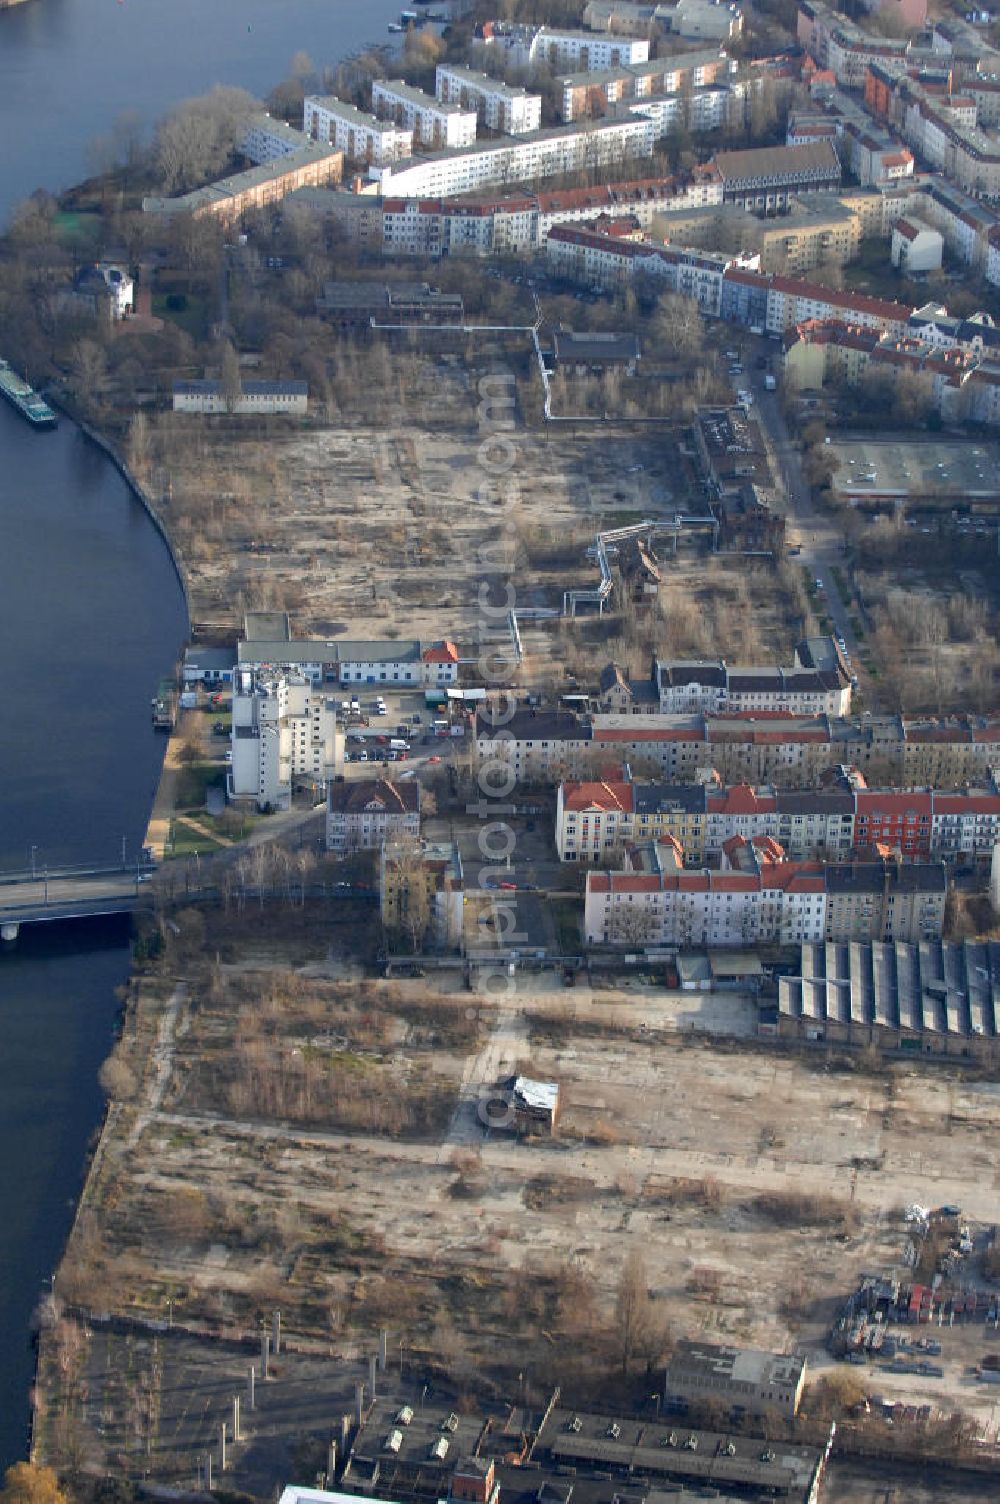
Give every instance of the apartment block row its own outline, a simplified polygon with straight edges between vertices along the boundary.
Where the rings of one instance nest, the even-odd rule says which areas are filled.
[[[584,925],[587,944],[634,947],[667,945],[677,947],[786,945],[825,941],[900,941],[914,943],[942,936],[948,880],[943,864],[905,864],[889,858],[840,865],[790,860],[779,843],[768,837],[749,839],[736,835],[724,844],[721,869],[688,870],[680,844],[670,838],[628,848],[620,871],[587,871],[585,894]]]
[[[602,287],[625,286],[639,274],[662,278],[668,288],[697,298],[705,313],[777,336],[807,319],[838,319],[861,327],[902,335],[911,311],[906,305],[831,288],[794,277],[759,271],[760,255],[756,252],[733,256],[674,245],[663,247],[617,231],[614,227],[582,228],[556,225],[546,237],[546,258],[553,272],[574,281]],[[683,277],[677,268],[690,268]]]
[[[686,174],[653,179],[629,179],[596,187],[533,192],[525,189],[456,197],[401,198],[334,192],[309,191],[297,197],[302,206],[332,219],[354,243],[391,255],[412,255],[435,258],[448,255],[487,256],[537,250],[554,224],[582,222],[603,214],[626,214],[638,224],[647,227],[656,216],[704,209],[721,203],[721,184],[714,170],[706,166]]]
[[[597,703],[602,712],[621,715],[705,713],[711,715],[759,711],[805,716],[814,715],[847,716],[851,705],[851,675],[839,645],[830,636],[805,639],[796,646],[793,664],[787,668],[769,666],[740,667],[728,665],[725,659],[703,660],[672,660],[653,653],[649,675],[644,679],[632,680],[620,666],[611,662],[601,674]]]
[[[172,197],[148,196],[142,199],[143,212],[163,217],[188,214],[197,218],[212,217],[230,225],[252,212],[269,208],[296,191],[339,184],[343,177],[344,153],[335,146],[315,140],[267,114],[252,117],[239,150],[254,165],[201,188]]]
[[[371,164],[369,175],[382,193],[398,197],[448,196],[474,192],[482,188],[570,174],[585,170],[622,168],[630,161],[651,157],[657,139],[653,121],[631,114],[623,120],[598,120],[582,130],[573,125],[538,131],[528,136],[492,141],[478,141],[474,146],[403,160],[384,158],[382,165]]]
[[[650,46],[648,37],[622,34],[601,34],[588,31],[562,30],[545,26],[535,27],[494,22],[483,28],[483,40],[497,51],[503,53],[509,68],[568,70],[581,71],[611,69],[627,64],[645,63],[649,58]]]
[[[733,80],[687,91],[651,96],[636,100],[627,99],[610,107],[605,118],[623,119],[630,115],[649,120],[653,127],[655,140],[661,140],[677,129],[686,129],[693,132],[706,132],[725,128],[738,129],[744,125],[747,113],[747,102],[751,94],[751,86],[747,81]]]
[[[414,133],[412,127],[401,125],[390,119],[381,119],[331,95],[305,97],[303,108],[303,130],[311,140],[332,145],[352,162],[366,163],[380,169],[384,164],[411,159],[414,148]]]
[[[949,422],[972,421],[988,426],[1000,425],[1000,359],[964,348],[946,348],[912,335],[902,337],[859,328],[835,319],[806,321],[785,335],[784,362],[785,383],[789,390],[818,389],[829,383],[855,387],[870,373],[879,375],[893,390],[902,379],[918,378],[930,409]]]
[[[679,122],[697,130],[742,122],[746,99],[760,80],[734,80],[730,63],[719,51],[682,54],[661,64],[650,64],[635,50],[582,33],[581,38],[602,55],[592,57],[576,33],[548,33],[543,27],[547,48],[557,36],[572,42],[566,56],[581,55],[588,70],[565,78],[561,109],[567,124],[550,130],[539,130],[540,98],[464,68],[441,64],[435,72],[435,98],[398,80],[373,83],[371,115],[331,95],[307,95],[303,108],[303,132],[308,141],[341,150],[349,160],[366,164],[380,191],[400,197],[452,196],[490,186],[570,173],[651,155],[655,144]],[[778,175],[787,178],[788,153],[802,155],[802,188],[819,185],[815,147],[774,149],[786,155]],[[502,134],[494,139],[476,140],[479,122]],[[604,62],[602,48],[615,55],[613,63]],[[824,163],[825,182],[832,167]]]
[[[643,226],[653,223],[654,217],[697,209],[723,202],[718,178],[708,167],[683,176],[625,180],[592,188],[561,188],[542,194],[522,190],[485,197],[460,197],[456,199],[376,199],[384,254],[408,254],[412,256],[488,256],[538,250],[554,225],[580,223],[601,214],[626,215]],[[350,194],[323,195],[331,213],[346,225],[364,216],[369,245],[374,239],[371,200],[361,200],[368,208],[358,209],[358,199]]]
[[[705,314],[720,316],[724,275],[735,265],[750,270],[759,264],[759,256],[733,256],[677,246],[659,246],[634,239],[626,227],[627,234],[617,233],[614,226],[590,230],[573,225],[558,225],[549,231],[545,244],[546,262],[551,275],[592,288],[621,288],[640,279],[651,279],[668,291],[695,299]]]
[[[874,62],[904,60],[907,54],[908,43],[905,38],[871,37],[858,24],[819,0],[800,0],[797,21],[797,37],[800,44],[822,69],[828,69],[842,86],[857,88],[863,86],[867,67]],[[917,5],[925,5],[926,0],[914,0]]]
[[[385,81],[375,80],[372,85],[372,108],[376,118],[393,121],[397,126],[410,131],[413,143],[433,149],[464,147],[473,144],[477,134],[477,110],[432,97],[400,80]]]
[[[475,749],[478,761],[504,767],[515,781],[554,785],[567,778],[593,778],[628,763],[636,777],[658,778],[671,783],[693,783],[704,769],[713,769],[725,783],[772,782],[786,789],[814,787],[831,766],[853,765],[869,780],[909,787],[922,784],[945,788],[982,786],[1000,760],[1000,715],[924,720],[890,716],[835,719],[827,716],[794,717],[778,714],[634,716],[599,714],[585,716],[501,702],[481,709],[476,720]]]
[[[950,64],[926,70],[897,61],[871,63],[863,79],[866,105],[872,114],[896,126],[911,149],[959,190],[972,195],[994,198],[1000,194],[1000,139],[993,128],[1000,117],[1000,90],[995,79],[970,77],[957,80]]]
[[[560,861],[615,865],[628,845],[649,840],[675,839],[684,850],[686,863],[698,866],[721,857],[725,843],[735,836],[776,840],[791,857],[844,861],[856,850],[881,847],[907,861],[967,862],[989,860],[1000,837],[1000,788],[995,771],[985,787],[954,790],[870,788],[856,769],[833,770],[825,786],[805,791],[785,791],[773,785],[724,787],[708,775],[700,782],[676,785],[638,782],[622,777],[561,783],[557,796],[555,838]]]
[[[736,65],[719,47],[710,50],[668,56],[641,63],[629,63],[613,68],[572,73],[558,80],[560,95],[560,118],[566,123],[602,115],[613,105],[625,101],[637,101],[653,96],[675,95],[684,90],[697,90],[727,81],[736,71]]]
[[[541,122],[541,96],[527,91],[523,87],[511,86],[484,73],[452,64],[437,64],[435,76],[435,91],[438,101],[476,112],[478,122],[493,131],[508,135],[522,135],[539,130]]]

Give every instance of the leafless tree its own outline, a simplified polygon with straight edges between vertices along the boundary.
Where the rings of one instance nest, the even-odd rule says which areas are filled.
[[[156,134],[156,161],[163,187],[168,192],[184,191],[200,184],[225,170],[241,141],[251,115],[259,106],[258,102],[244,90],[216,84],[209,94],[182,102],[159,124]]]

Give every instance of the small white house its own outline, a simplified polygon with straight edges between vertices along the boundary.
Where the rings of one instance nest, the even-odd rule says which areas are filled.
[[[922,273],[941,269],[944,242],[941,233],[916,217],[910,215],[896,220],[892,232],[891,255],[892,265],[907,274]]]

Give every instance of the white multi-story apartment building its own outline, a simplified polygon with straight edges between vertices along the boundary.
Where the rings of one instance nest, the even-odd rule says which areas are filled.
[[[397,838],[418,840],[420,832],[420,787],[416,780],[398,783],[382,777],[330,783],[328,791],[326,842],[328,850],[340,853],[358,850],[380,850],[387,839]]]
[[[371,165],[370,175],[386,196],[403,197],[454,196],[501,184],[514,184],[591,169],[621,167],[632,159],[651,157],[655,143],[655,128],[651,120],[630,116],[623,120],[599,120],[582,129],[571,126],[537,132],[528,138],[496,142],[479,142],[471,148],[449,151],[384,166]]]
[[[351,161],[368,163],[375,167],[409,158],[413,150],[413,131],[390,120],[380,120],[333,96],[307,96],[304,101],[304,130],[310,138],[335,145]]]
[[[435,86],[438,100],[465,109],[474,110],[479,121],[488,128],[507,135],[522,135],[538,130],[541,122],[541,95],[528,93],[524,88],[508,85],[483,73],[450,64],[437,64]]]
[[[240,145],[241,154],[256,164],[261,164],[299,153],[309,144],[309,138],[304,132],[296,129],[281,119],[263,112],[252,117]]]
[[[703,311],[712,316],[719,316],[724,273],[734,263],[746,267],[759,266],[759,254],[735,258],[712,252],[676,246],[657,246],[570,224],[557,224],[549,231],[545,242],[546,260],[553,275],[592,287],[619,287],[642,276],[657,279],[665,289],[696,300]]]
[[[343,762],[343,734],[337,722],[336,703],[301,674],[254,671],[240,667],[234,678],[231,752],[230,790],[234,798],[253,799],[259,808],[289,809],[294,781],[301,778],[321,788],[338,774]]]
[[[528,47],[528,61],[531,66],[548,65],[554,69],[571,69],[580,71],[612,69],[625,64],[645,63],[649,58],[649,38],[613,34],[601,35],[585,31],[563,31],[542,27],[535,34]]]
[[[437,99],[399,80],[387,81],[375,80],[372,85],[372,108],[377,118],[391,121],[412,132],[413,142],[434,149],[469,147],[476,139],[477,115],[476,110]]]

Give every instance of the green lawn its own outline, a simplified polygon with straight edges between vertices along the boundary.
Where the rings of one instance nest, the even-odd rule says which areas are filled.
[[[207,337],[211,314],[209,300],[204,294],[183,293],[184,307],[169,307],[168,300],[174,294],[154,293],[151,300],[153,315],[159,318],[175,323],[193,338],[200,341]]]
[[[223,787],[225,783],[225,769],[217,764],[209,763],[196,763],[184,766],[180,769],[177,792],[177,807],[179,811],[196,813],[200,816],[204,811],[206,790],[211,786]]]
[[[169,847],[165,854],[169,858],[179,858],[197,855],[208,855],[223,849],[218,842],[194,830],[190,827],[178,821],[172,821]]]

